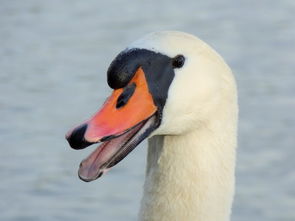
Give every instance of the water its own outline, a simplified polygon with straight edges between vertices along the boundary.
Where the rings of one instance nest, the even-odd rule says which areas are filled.
[[[295,221],[295,165],[294,160],[295,148],[295,77],[294,73],[295,65],[295,2],[291,0],[273,1],[269,0],[227,1],[144,1],[77,1],[70,0],[40,1],[2,0],[0,7],[0,130],[1,151],[0,158],[0,207],[1,221],[45,221],[58,220],[62,221],[95,220],[135,220],[141,197],[145,163],[146,142],[138,148],[108,174],[98,181],[90,183],[81,182],[76,175],[79,163],[92,149],[81,151],[72,151],[63,138],[66,131],[95,112],[110,91],[106,84],[106,70],[113,57],[132,41],[149,32],[157,30],[181,30],[197,35],[215,48],[229,63],[236,75],[239,87],[240,117],[237,174],[237,187],[232,219],[238,221],[258,220],[263,221]]]

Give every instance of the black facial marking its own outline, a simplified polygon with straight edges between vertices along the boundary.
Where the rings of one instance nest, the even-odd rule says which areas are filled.
[[[117,101],[116,108],[118,109],[122,107],[127,104],[128,100],[130,99],[134,92],[136,87],[136,84],[134,83],[131,84],[126,86],[123,91],[121,95],[119,96]]]
[[[183,55],[177,55],[177,56],[173,58],[172,63],[173,67],[176,68],[180,68],[184,65],[185,59]]]
[[[128,51],[124,51],[119,54],[111,64],[109,68],[107,73],[108,83],[111,88],[116,89],[125,87],[133,77],[139,67],[143,68],[148,85],[150,93],[152,94],[153,100],[158,109],[158,118],[159,120],[158,125],[160,124],[162,112],[168,95],[168,90],[173,79],[175,75],[174,68],[178,68],[182,66],[185,59],[182,55],[171,58],[165,55],[148,50],[144,49],[133,49]],[[125,99],[123,99],[121,104],[121,99],[118,99],[117,108],[118,108],[125,104]],[[124,92],[122,94],[123,98],[125,97]],[[126,102],[130,98],[126,96],[127,97]],[[130,92],[127,91],[127,96]]]
[[[139,51],[136,50],[132,52],[134,53],[125,53],[124,51],[119,54],[111,64],[108,69],[107,74],[107,81],[109,86],[114,89],[122,88],[126,86],[132,78],[139,67],[139,65],[143,62],[141,57]]]

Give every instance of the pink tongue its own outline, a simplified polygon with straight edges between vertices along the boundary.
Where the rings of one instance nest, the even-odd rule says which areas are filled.
[[[108,166],[110,162],[118,152],[131,137],[140,129],[142,124],[140,124],[135,127],[129,130],[129,131],[122,135],[109,141],[107,141],[103,143],[99,146],[85,159],[81,162],[80,167],[78,173],[80,178],[85,181],[91,181],[96,179],[102,175],[107,169],[108,171]]]

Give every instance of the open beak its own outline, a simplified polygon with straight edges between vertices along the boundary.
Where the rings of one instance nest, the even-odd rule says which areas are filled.
[[[79,170],[79,177],[85,181],[91,181],[96,179],[102,175],[107,170],[115,165],[125,157],[129,153],[157,127],[159,123],[157,118],[157,108],[148,87],[144,72],[142,68],[138,68],[134,76],[124,88],[114,90],[111,96],[106,101],[100,110],[89,120],[77,127],[67,133],[66,138],[73,149],[81,149],[95,143],[102,142],[88,157],[81,162]]]

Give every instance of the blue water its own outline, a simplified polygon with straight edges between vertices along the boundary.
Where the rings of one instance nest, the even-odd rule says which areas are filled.
[[[77,178],[77,170],[80,162],[93,148],[81,151],[75,151],[69,148],[64,138],[65,132],[94,113],[110,92],[106,83],[106,71],[109,64],[117,53],[126,47],[130,42],[149,32],[159,30],[179,30],[189,32],[198,36],[210,44],[224,57],[232,68],[238,81],[240,109],[239,142],[237,169],[237,186],[232,219],[238,221],[256,220],[261,221],[295,221],[295,113],[295,0],[274,1],[270,0],[186,1],[125,1],[105,0],[101,1],[55,0],[48,1],[26,0],[2,0],[0,6],[0,137],[1,144],[0,163],[0,221],[50,221],[57,220],[64,221],[93,220],[124,221],[135,220],[141,198],[145,164],[146,142],[139,147],[109,173],[101,179],[91,183],[84,183]]]

